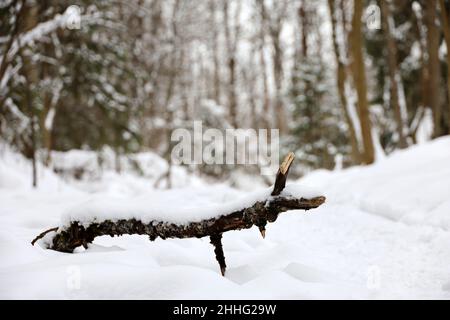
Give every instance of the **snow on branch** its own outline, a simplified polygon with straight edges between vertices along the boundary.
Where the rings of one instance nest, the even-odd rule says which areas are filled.
[[[251,196],[247,199],[242,200],[238,203],[223,206],[231,210],[227,212],[207,208],[211,210],[209,217],[194,221],[177,222],[169,217],[169,222],[161,219],[151,219],[148,215],[141,218],[124,213],[123,217],[112,215],[107,219],[108,215],[103,215],[103,219],[99,219],[100,215],[93,217],[88,224],[86,219],[75,220],[73,216],[63,227],[49,229],[35,238],[32,242],[33,246],[37,240],[42,239],[45,246],[53,250],[70,253],[80,246],[87,247],[96,237],[106,235],[113,237],[128,234],[148,235],[151,242],[157,238],[165,239],[170,238],[200,238],[208,236],[215,248],[215,254],[223,275],[226,268],[221,239],[224,232],[235,230],[248,229],[254,226],[258,227],[264,239],[265,236],[265,227],[267,223],[271,223],[276,221],[280,213],[292,210],[310,210],[318,207],[325,202],[325,197],[305,190],[294,185],[285,186],[289,169],[294,159],[294,154],[290,153],[283,162],[278,171],[273,189],[268,192],[260,193],[257,197]],[[185,216],[180,208],[179,216]],[[198,208],[198,211],[203,211],[203,208]],[[152,207],[152,202],[147,204]]]
[[[83,25],[98,24],[107,24],[102,20],[103,14],[100,12],[96,12],[84,15],[81,15],[74,17],[74,10],[69,6],[63,14],[57,14],[50,20],[40,23],[30,30],[19,35],[11,34],[9,40],[10,44],[5,50],[0,57],[0,94],[5,95],[5,90],[10,79],[15,75],[22,66],[22,64],[18,64],[14,68],[10,65],[18,53],[20,49],[39,41],[41,41],[46,35],[50,34],[59,28],[67,27],[73,20],[75,18]]]
[[[34,42],[39,41],[45,36],[59,28],[65,27],[70,20],[68,19],[73,19],[73,14],[70,10],[66,10],[63,14],[56,14],[51,20],[44,22],[40,23],[34,28],[18,37],[18,38],[11,47],[10,51],[8,53],[8,59],[12,58],[16,55],[20,48],[24,47]],[[91,24],[95,23],[101,16],[99,12],[94,14],[84,15],[80,16],[81,23]]]

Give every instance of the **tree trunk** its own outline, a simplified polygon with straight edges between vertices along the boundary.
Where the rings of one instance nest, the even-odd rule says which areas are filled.
[[[307,41],[309,29],[308,28],[307,16],[305,8],[305,1],[302,1],[298,11],[298,14],[301,27],[301,50],[303,58],[308,56],[308,41]]]
[[[439,49],[440,35],[436,23],[437,16],[436,11],[436,0],[427,0],[425,6],[425,18],[427,29],[428,66],[429,82],[429,86],[428,91],[430,106],[433,112],[433,119],[434,129],[433,136],[438,137],[444,134],[442,126],[442,114],[440,94],[441,94],[440,85],[440,72]]]
[[[266,14],[261,14],[260,39],[260,44],[259,51],[261,67],[261,73],[263,88],[263,102],[262,100],[263,106],[263,122],[262,127],[266,129],[272,129],[271,117],[272,113],[271,106],[271,102],[269,94],[269,89],[266,60],[264,51],[265,49],[265,39],[266,33],[265,33],[267,21],[266,20]]]
[[[44,162],[45,166],[49,166],[51,161],[52,138],[51,127],[48,127],[47,118],[52,107],[51,104],[51,97],[49,92],[45,92],[43,100],[43,109],[41,118],[40,122],[42,137],[43,145],[46,151]]]
[[[450,15],[446,8],[444,0],[439,0],[440,7],[441,11],[441,17],[444,33],[445,40],[447,49],[447,84],[448,106],[448,118],[447,122],[448,130],[448,134],[450,134],[450,24],[449,19],[450,21]]]
[[[42,139],[42,143],[45,150],[45,155],[44,162],[45,166],[49,167],[51,160],[51,154],[53,143],[52,131],[56,110],[56,105],[59,99],[60,91],[62,87],[62,83],[61,86],[56,85],[52,85],[52,87],[45,90],[43,90],[43,109],[40,116],[40,126]],[[42,64],[41,69],[40,79],[47,79],[53,76],[50,67],[46,64]],[[44,52],[46,56],[51,56],[52,50],[52,46],[49,44],[44,44]]]
[[[332,38],[337,67],[337,87],[340,101],[341,105],[348,127],[349,134],[349,138],[352,150],[352,159],[354,164],[360,164],[360,154],[354,124],[349,113],[348,107],[347,105],[348,103],[346,95],[345,88],[347,80],[347,74],[346,67],[341,56],[340,51],[339,45],[337,41],[337,21],[335,13],[335,0],[328,0],[328,4],[329,8],[332,25]]]
[[[237,34],[234,35],[234,40],[232,39],[231,28],[231,24],[229,16],[229,10],[228,1],[223,1],[224,22],[225,34],[225,38],[227,49],[227,65],[229,74],[228,89],[228,106],[230,118],[231,123],[234,128],[238,128],[237,111],[236,83],[236,63],[235,59],[236,51],[236,40]]]
[[[417,33],[419,34],[420,56],[420,85],[421,91],[419,97],[420,97],[419,106],[418,110],[416,112],[421,118],[425,115],[425,108],[428,108],[430,105],[428,93],[429,77],[426,55],[427,55],[427,41],[426,28],[424,24],[424,18],[420,11],[413,10],[416,18],[415,28],[417,28]],[[415,144],[416,138],[416,134],[419,126],[417,124],[414,129],[412,127],[409,133]],[[424,110],[419,111],[420,108],[423,108]]]
[[[288,129],[286,113],[282,95],[283,69],[283,53],[281,45],[281,32],[283,21],[285,17],[285,13],[287,2],[279,0],[272,3],[271,13],[268,12],[264,1],[258,1],[260,11],[260,15],[263,23],[263,27],[268,29],[272,45],[272,66],[274,81],[274,90],[275,98],[274,109],[276,125],[282,135],[288,132]]]
[[[26,92],[26,100],[27,108],[31,121],[30,127],[29,146],[30,153],[31,157],[32,169],[32,185],[35,189],[37,186],[37,164],[36,153],[37,149],[36,136],[36,118],[34,104],[34,95],[31,88],[32,87],[32,83],[29,77],[27,75],[26,79],[26,83],[27,87]]]
[[[254,71],[257,67],[253,63],[257,48],[255,48],[252,46],[250,54],[250,59],[248,67],[242,70],[242,76],[248,93],[247,96],[247,100],[250,107],[250,113],[249,115],[250,119],[247,124],[248,124],[250,128],[257,129],[258,127],[258,121],[256,101],[255,100],[256,96],[256,92],[255,87],[256,79]]]
[[[375,159],[374,142],[373,142],[369,108],[367,94],[366,72],[363,51],[364,46],[363,41],[362,25],[363,1],[354,1],[354,11],[352,21],[352,29],[349,36],[350,46],[352,61],[351,66],[354,85],[356,89],[358,101],[357,100],[358,109],[358,113],[360,121],[363,146],[364,150],[363,150],[361,159],[362,163],[369,164],[373,163]]]
[[[218,42],[219,38],[218,29],[218,24],[216,20],[216,0],[210,0],[210,13],[211,17],[212,39],[213,61],[214,68],[213,73],[213,80],[214,86],[213,91],[213,95],[215,102],[219,105],[221,105],[221,101],[220,96],[221,96],[220,87],[221,82],[220,79],[220,73],[219,50]]]
[[[172,147],[171,134],[173,127],[173,116],[174,111],[171,107],[171,103],[174,93],[178,75],[178,71],[181,67],[182,62],[184,58],[184,53],[182,49],[177,49],[177,45],[179,44],[179,38],[177,30],[176,19],[180,3],[180,0],[176,0],[173,8],[171,30],[172,28],[172,37],[171,41],[172,49],[171,55],[169,58],[169,65],[168,84],[166,94],[165,93],[164,106],[165,113],[164,115],[165,121],[164,134],[166,142],[166,148],[164,157],[168,165],[167,171],[163,177],[166,181],[166,189],[172,189],[172,160],[171,155]]]
[[[25,54],[21,48],[18,53],[22,56],[23,62],[23,70],[26,81],[26,94],[25,98],[26,108],[27,109],[31,120],[29,142],[30,152],[32,163],[32,186],[37,188],[37,164],[36,153],[37,149],[36,124],[36,112],[34,95],[35,95],[34,90],[38,83],[39,79],[36,67],[32,63],[31,58]],[[24,15],[23,28],[22,32],[28,31],[36,26],[38,22],[37,17],[39,7],[23,3],[26,7]]]
[[[393,109],[397,127],[397,133],[399,136],[399,147],[403,149],[407,147],[407,143],[406,139],[407,133],[405,129],[406,125],[406,120],[403,115],[399,100],[399,88],[398,81],[400,81],[398,71],[397,47],[395,41],[392,36],[393,28],[394,28],[392,14],[391,15],[390,4],[385,0],[380,1],[381,7],[381,12],[383,31],[387,47],[387,54],[388,68],[390,83],[390,104]]]
[[[280,30],[275,31],[277,32],[272,32],[273,54],[273,68],[274,72],[275,92],[275,112],[276,116],[277,126],[280,131],[280,134],[286,134],[288,129],[287,125],[287,121],[285,109],[282,97],[282,82],[283,78],[282,57],[282,51],[280,43]]]

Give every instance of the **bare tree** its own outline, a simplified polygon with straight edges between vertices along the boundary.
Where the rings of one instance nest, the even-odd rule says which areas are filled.
[[[269,92],[269,83],[268,79],[266,57],[265,53],[266,43],[266,34],[267,14],[260,14],[259,39],[259,57],[261,77],[263,91],[262,98],[262,109],[263,113],[262,116],[263,122],[262,127],[268,129],[272,128],[271,117],[272,115],[271,100]],[[260,9],[265,10],[265,8],[263,7]]]
[[[230,16],[230,8],[228,0],[223,0],[223,13],[224,21],[225,35],[227,58],[227,64],[229,76],[228,81],[228,105],[231,123],[233,127],[237,128],[239,124],[238,121],[237,99],[236,86],[236,75],[237,63],[236,58],[238,39],[240,31],[240,25],[238,19],[239,19],[240,9],[238,8],[235,10],[234,29],[232,25],[232,20]],[[242,3],[238,2],[238,7]]]
[[[441,18],[444,34],[447,50],[447,85],[448,105],[448,132],[450,135],[450,14],[449,10],[447,10],[444,0],[439,0],[441,14]]]
[[[212,41],[213,69],[214,67],[213,74],[213,97],[217,104],[221,105],[221,83],[220,72],[219,49],[219,37],[218,22],[216,18],[217,14],[217,0],[210,0],[209,6],[210,12],[210,16],[212,35]]]
[[[336,79],[338,92],[341,105],[346,121],[348,128],[349,134],[349,138],[352,150],[352,158],[354,163],[359,164],[360,162],[360,154],[358,146],[358,142],[355,130],[355,125],[352,120],[348,108],[348,103],[345,88],[348,84],[347,83],[347,67],[345,64],[344,59],[341,55],[341,49],[338,42],[337,37],[337,26],[338,22],[336,18],[336,11],[335,0],[328,0],[329,9],[332,25],[332,38],[337,67],[336,71],[337,73]],[[343,25],[344,31],[346,27]]]
[[[429,81],[428,92],[430,106],[433,112],[434,134],[433,132],[434,137],[438,137],[444,134],[442,126],[441,94],[440,85],[440,69],[439,52],[440,34],[436,24],[437,14],[437,4],[436,0],[427,0],[425,6],[425,19],[427,30],[428,66]]]
[[[288,130],[286,113],[282,95],[283,73],[283,51],[281,41],[281,34],[288,8],[288,0],[272,1],[272,5],[269,9],[264,0],[256,2],[259,4],[261,19],[265,22],[264,26],[268,28],[268,33],[270,37],[272,46],[272,60],[275,89],[275,113],[277,126],[281,134],[287,133]]]
[[[242,73],[243,77],[244,84],[246,88],[247,94],[247,100],[250,107],[250,115],[249,113],[250,119],[249,124],[251,128],[258,128],[259,118],[257,112],[257,105],[256,100],[257,96],[256,91],[256,86],[258,74],[256,71],[258,67],[254,64],[257,59],[254,58],[257,54],[258,48],[253,44],[250,52],[249,61],[246,67],[243,67]]]
[[[380,1],[383,31],[386,43],[388,68],[390,84],[390,103],[394,112],[397,129],[397,133],[399,137],[399,148],[407,148],[407,143],[406,139],[407,133],[406,127],[407,123],[407,119],[405,119],[406,114],[406,110],[402,110],[400,103],[399,91],[400,89],[399,82],[401,80],[398,70],[397,46],[392,34],[395,28],[394,22],[391,11],[390,2],[386,0],[387,1]],[[405,104],[402,108],[406,108]]]
[[[32,183],[33,187],[37,187],[37,161],[36,157],[37,145],[37,129],[36,116],[37,118],[35,102],[36,103],[34,88],[37,86],[39,79],[37,69],[33,65],[30,55],[25,54],[24,50],[20,49],[19,53],[23,61],[23,66],[22,70],[26,81],[26,91],[25,95],[27,110],[31,120],[29,141],[26,142],[28,152],[27,152],[32,161]],[[25,32],[35,27],[38,22],[38,7],[25,3],[22,5],[26,6],[21,33]]]
[[[374,143],[372,136],[372,130],[367,93],[367,86],[365,65],[363,52],[364,42],[363,44],[362,21],[362,15],[364,7],[363,1],[354,0],[354,10],[352,20],[352,29],[349,35],[349,40],[351,56],[352,60],[351,67],[353,77],[353,81],[357,94],[358,113],[361,126],[361,131],[364,149],[361,156],[362,163],[369,164],[373,163],[375,159]]]

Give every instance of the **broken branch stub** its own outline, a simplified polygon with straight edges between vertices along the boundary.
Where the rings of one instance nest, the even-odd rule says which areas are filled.
[[[282,192],[285,187],[288,174],[291,165],[295,157],[294,153],[290,152],[285,158],[280,167],[277,173],[274,185],[274,188],[271,195],[273,196],[277,196]]]

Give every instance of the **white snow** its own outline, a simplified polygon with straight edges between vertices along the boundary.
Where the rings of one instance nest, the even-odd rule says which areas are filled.
[[[180,208],[179,214],[189,213],[190,207],[221,207],[243,205],[240,199],[254,200],[268,192],[256,184],[249,194],[223,184],[210,185],[197,179],[187,179],[184,185],[169,191],[155,190],[147,180],[128,173],[116,174],[108,171],[93,188],[92,181],[64,182],[50,171],[39,167],[40,188],[33,190],[29,187],[30,163],[0,144],[0,298],[61,299],[212,299],[216,298],[235,299],[308,299],[313,298],[336,299],[432,299],[450,299],[450,196],[450,137],[445,137],[392,154],[373,165],[329,172],[321,169],[287,186],[286,193],[294,194],[322,191],[327,198],[326,205],[308,212],[296,211],[282,214],[276,222],[267,226],[266,239],[262,239],[256,228],[223,234],[223,243],[228,269],[225,277],[221,276],[209,239],[176,239],[149,241],[146,236],[99,237],[87,250],[81,249],[72,255],[31,246],[30,241],[43,230],[60,224],[64,213],[79,211],[83,206],[104,215],[102,204],[116,212],[121,208],[131,213],[130,208],[139,206],[135,199],[166,205],[164,209]],[[102,199],[115,199],[116,206],[101,203]],[[99,207],[91,205],[100,200]]]
[[[434,127],[433,116],[432,111],[428,108],[427,107],[424,111],[424,115],[419,124],[418,127],[416,135],[416,139],[418,144],[421,144],[431,140],[433,135]]]
[[[67,226],[73,221],[77,221],[86,226],[93,222],[99,222],[107,220],[116,221],[122,219],[137,219],[147,224],[153,221],[157,221],[180,224],[185,224],[222,216],[251,206],[257,202],[269,199],[272,188],[267,188],[249,194],[241,195],[229,202],[226,197],[221,197],[212,203],[206,203],[201,199],[196,199],[199,188],[192,193],[188,190],[183,190],[183,196],[179,195],[181,190],[176,189],[163,191],[155,190],[133,197],[120,197],[101,194],[93,196],[85,202],[70,209],[62,215],[61,226]],[[292,184],[287,186],[280,196],[300,198],[311,198],[322,195],[319,191],[301,186]],[[208,187],[202,194],[209,192],[219,194],[223,192],[220,187]]]
[[[53,126],[54,116],[55,118],[55,112],[56,112],[55,108],[51,108],[48,113],[45,119],[44,125],[47,130],[51,130]]]

